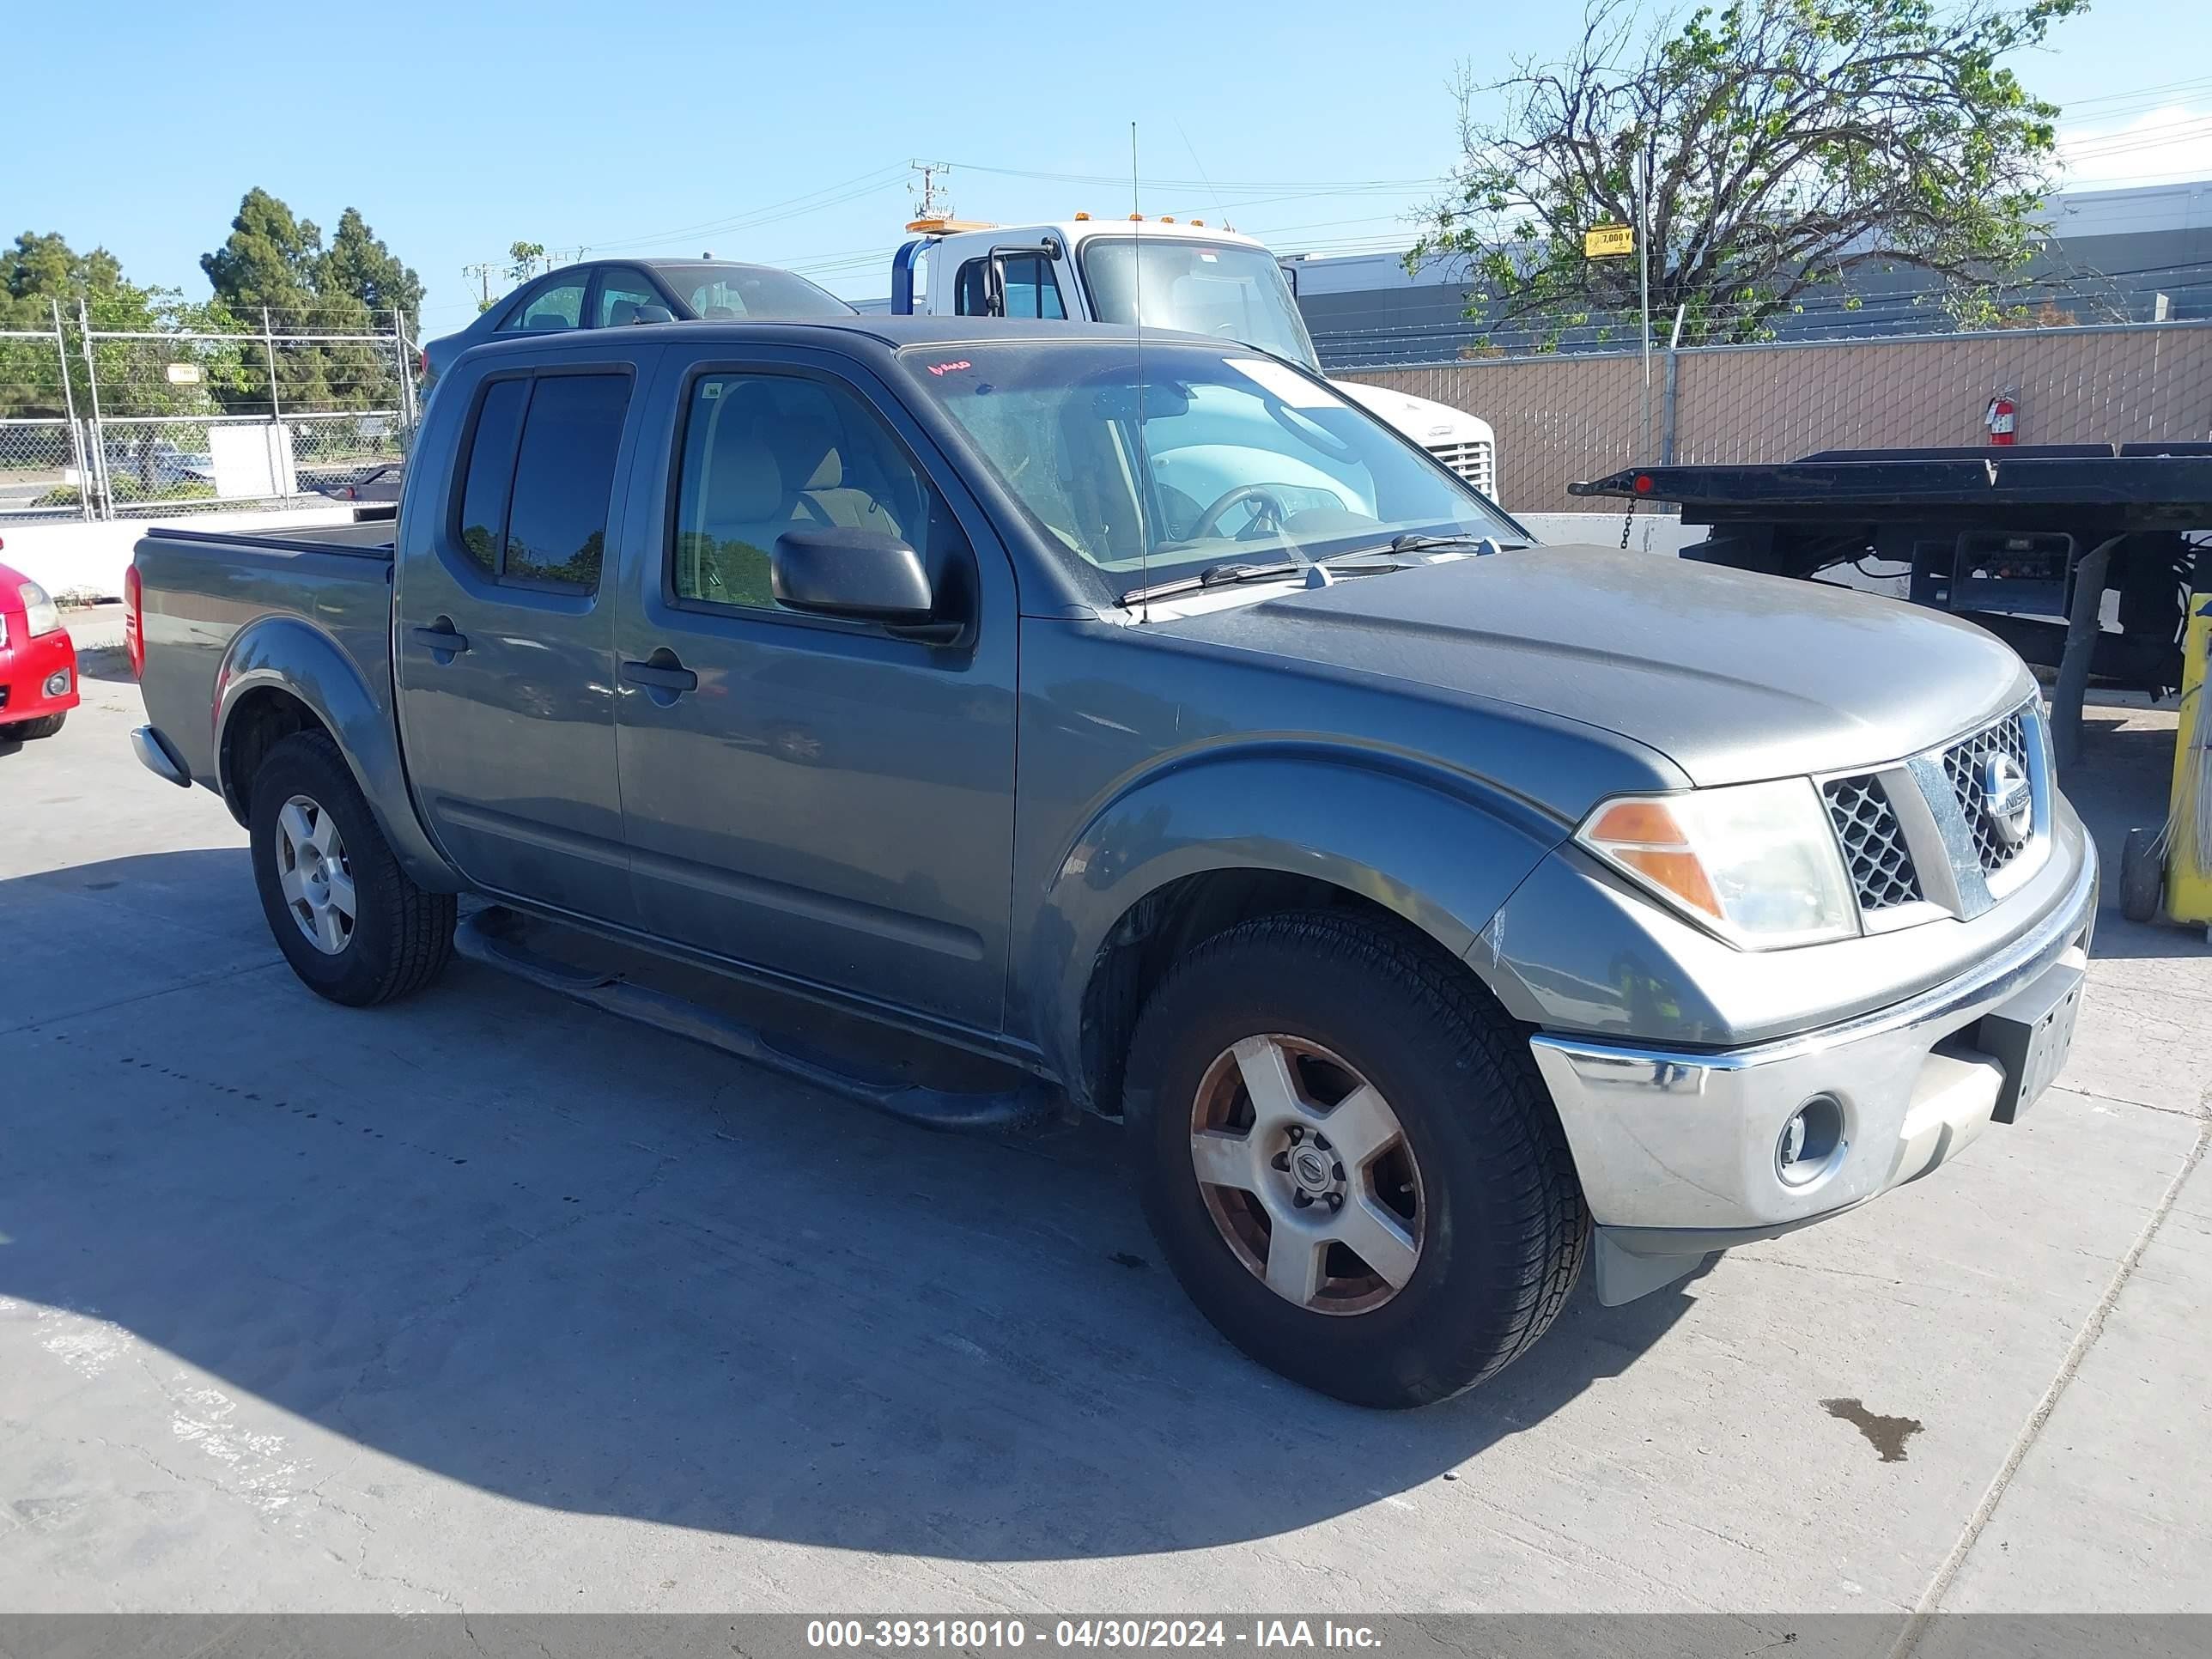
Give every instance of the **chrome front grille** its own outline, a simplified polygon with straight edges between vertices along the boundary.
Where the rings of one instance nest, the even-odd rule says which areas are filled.
[[[1428,452],[1442,464],[1487,497],[1495,498],[1494,450],[1492,443],[1480,441],[1431,445]]]
[[[2001,870],[2024,850],[2026,843],[2008,841],[1985,807],[1983,780],[1984,761],[1994,752],[2008,755],[2025,775],[2032,775],[2022,714],[2017,712],[1943,750],[1942,765],[1971,833],[1978,861],[1985,875]]]
[[[1924,895],[1897,814],[1879,778],[1871,774],[1830,780],[1821,786],[1822,796],[1842,848],[1861,912],[1879,911],[1916,902]]]
[[[1879,768],[1816,780],[1867,933],[1891,931],[1947,914],[1967,919],[1983,914],[2033,877],[2050,850],[2052,782],[2046,765],[2040,703],[2032,701],[1966,737]],[[2026,781],[2029,832],[2017,842],[1987,810],[1985,783]],[[2012,763],[1990,768],[1992,756]]]

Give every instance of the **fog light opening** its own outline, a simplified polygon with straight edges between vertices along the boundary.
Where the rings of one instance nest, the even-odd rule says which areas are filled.
[[[52,674],[44,683],[44,694],[48,697],[58,697],[67,695],[70,689],[71,678],[69,670],[61,670]]]
[[[1832,1095],[1818,1094],[1806,1100],[1784,1126],[1777,1145],[1775,1158],[1777,1175],[1784,1184],[1794,1187],[1807,1186],[1824,1175],[1834,1164],[1844,1145],[1844,1115],[1841,1105]]]

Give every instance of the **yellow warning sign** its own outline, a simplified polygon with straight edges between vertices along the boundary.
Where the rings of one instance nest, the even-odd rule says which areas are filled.
[[[1633,227],[1624,225],[1602,225],[1585,230],[1584,248],[1586,257],[1595,258],[1632,254],[1635,250],[1635,234]]]

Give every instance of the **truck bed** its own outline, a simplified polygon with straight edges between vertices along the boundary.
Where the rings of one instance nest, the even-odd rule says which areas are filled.
[[[1873,520],[1926,518],[1930,514],[1969,518],[2008,508],[2064,507],[2112,517],[2127,527],[2174,524],[2194,529],[2212,518],[2212,443],[2177,443],[1824,451],[1787,463],[1666,465],[1636,468],[1568,485],[1571,495],[1660,501],[1680,504],[1686,524],[1717,524],[1784,517],[1823,520],[1847,509]]]
[[[388,714],[392,708],[391,635],[395,521],[380,516],[339,525],[300,527],[267,534],[154,527],[137,543],[134,556],[145,658],[143,690],[150,720],[185,751],[179,756],[198,781],[216,784],[217,763],[207,713],[217,702],[216,679],[228,660],[234,677],[248,665],[231,660],[239,635],[250,627],[283,621],[325,635],[350,661],[372,702]]]

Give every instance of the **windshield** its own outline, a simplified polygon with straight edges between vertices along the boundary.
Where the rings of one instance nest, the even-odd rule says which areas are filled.
[[[943,348],[909,348],[918,380],[972,438],[1006,486],[1056,544],[1104,578],[1115,597],[1231,566],[1318,562],[1387,547],[1401,534],[1491,538],[1517,546],[1528,538],[1469,489],[1323,382],[1277,361],[1238,349],[1146,342],[1140,394],[1134,341],[1124,337],[1102,343],[964,344],[950,362]]]
[[[655,262],[653,270],[688,305],[695,317],[713,319],[761,319],[773,320],[795,320],[851,316],[854,307],[805,278],[776,268],[738,264]]]
[[[1097,320],[1217,335],[1319,369],[1317,356],[1279,263],[1265,249],[1245,245],[1206,243],[1182,237],[1089,239],[1079,245],[1082,271],[1091,295]]]

